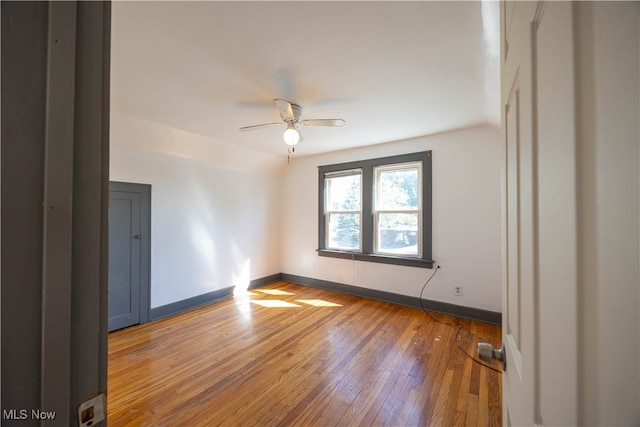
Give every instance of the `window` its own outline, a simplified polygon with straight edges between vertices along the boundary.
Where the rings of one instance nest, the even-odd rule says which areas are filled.
[[[325,175],[326,201],[325,215],[327,235],[326,242],[326,248],[342,250],[361,250],[362,209],[361,194],[362,170],[357,170],[330,172]]]
[[[431,151],[319,167],[319,256],[326,256],[431,268],[433,264],[431,257]]]
[[[421,218],[420,200],[421,196],[420,188],[421,162],[380,166],[374,168],[374,185],[375,193],[373,214],[375,234],[374,245],[374,253],[400,255],[419,257],[421,253],[419,229]]]

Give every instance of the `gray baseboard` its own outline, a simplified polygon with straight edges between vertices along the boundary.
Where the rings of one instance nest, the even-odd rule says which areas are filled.
[[[409,296],[354,286],[323,280],[316,279],[284,273],[280,273],[281,280],[301,285],[323,289],[402,305],[417,308],[423,307],[427,310],[440,313],[468,319],[475,320],[498,325],[502,324],[502,313],[441,302],[423,299],[421,306],[419,297]]]
[[[281,273],[277,273],[272,275],[257,279],[252,280],[249,285],[248,289],[253,289],[272,283],[276,282],[281,280]]]
[[[225,288],[209,292],[189,298],[153,308],[150,311],[150,318],[152,321],[185,311],[199,306],[223,299],[233,296],[234,287],[230,286]],[[249,289],[256,288],[280,280],[281,275],[278,273],[276,274],[252,280],[249,285]]]
[[[502,313],[436,301],[423,299],[421,306],[419,297],[409,296],[388,292],[370,289],[285,273],[279,273],[250,281],[249,290],[282,280],[305,286],[313,287],[391,303],[417,308],[424,308],[430,311],[498,325],[502,324]],[[175,314],[206,304],[233,296],[233,287],[228,287],[151,309],[150,316],[152,321]]]

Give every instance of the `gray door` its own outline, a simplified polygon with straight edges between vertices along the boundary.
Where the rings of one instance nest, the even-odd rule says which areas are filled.
[[[119,329],[148,321],[149,301],[149,235],[150,189],[149,185],[110,182],[109,231],[109,331]]]

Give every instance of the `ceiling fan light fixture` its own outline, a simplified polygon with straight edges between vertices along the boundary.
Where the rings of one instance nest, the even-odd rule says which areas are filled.
[[[296,123],[301,123],[306,126],[317,126],[340,127],[346,123],[343,119],[307,119],[301,120],[302,110],[301,106],[285,99],[277,98],[272,101],[279,111],[282,122],[277,122],[259,124],[241,127],[239,130],[243,132],[248,131],[277,126],[281,126],[283,121],[287,126],[287,128],[283,135],[283,140],[288,146],[288,151],[290,154],[294,152],[295,146],[304,139],[296,127]]]
[[[299,132],[292,123],[287,128],[283,135],[284,142],[289,146],[293,146],[300,142],[301,136]]]

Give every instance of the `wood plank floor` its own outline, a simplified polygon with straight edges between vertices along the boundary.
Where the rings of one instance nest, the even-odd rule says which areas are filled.
[[[204,426],[208,425],[241,426],[400,426],[501,425],[501,374],[473,361],[459,347],[474,355],[477,341],[487,341],[498,347],[501,340],[501,327],[432,313],[433,318],[462,326],[452,326],[435,321],[421,310],[282,282],[252,290],[248,296],[237,296],[151,323],[114,332],[109,335],[108,426]]]

